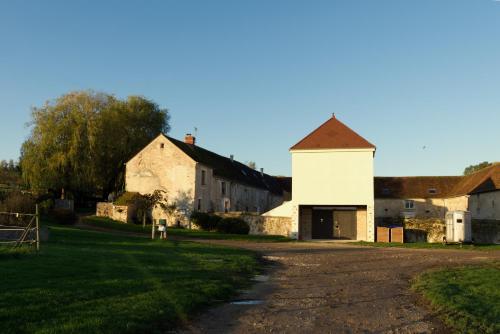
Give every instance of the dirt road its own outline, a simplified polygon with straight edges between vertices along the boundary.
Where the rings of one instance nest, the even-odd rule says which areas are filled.
[[[243,293],[235,303],[227,303],[214,308],[196,318],[183,329],[180,333],[449,333],[443,324],[419,301],[418,296],[409,290],[412,278],[420,272],[433,268],[480,262],[500,258],[500,252],[482,252],[476,251],[376,248],[323,243],[255,243],[224,241],[205,241],[211,243],[247,248],[259,251],[271,264],[267,271],[268,276],[263,276],[250,291]]]

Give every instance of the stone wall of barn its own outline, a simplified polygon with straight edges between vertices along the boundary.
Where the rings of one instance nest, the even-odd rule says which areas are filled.
[[[126,223],[130,223],[132,222],[135,211],[131,206],[125,206],[127,205],[122,206],[114,205],[113,203],[105,202],[98,202],[96,206],[96,216],[101,217],[106,217],[118,221]]]
[[[473,218],[473,219],[490,220],[495,220],[500,221],[500,191],[496,191],[492,192],[482,193],[470,195],[469,202],[469,209]]]
[[[444,219],[446,212],[451,211],[460,210],[467,211],[469,206],[468,201],[468,196],[458,196],[460,197],[448,198],[442,198],[424,199],[420,198],[398,199],[375,199],[375,218],[398,218],[404,215],[414,218],[419,218],[428,219],[433,218],[440,219]],[[414,209],[405,209],[405,200],[412,200],[414,203]]]
[[[231,212],[229,213],[218,213],[216,214],[224,218],[225,217],[238,218],[242,219],[248,223],[250,228],[249,234],[254,235],[279,235],[287,237],[291,236],[291,217],[268,217],[250,213],[242,212]]]
[[[204,212],[223,212],[227,211],[246,212],[262,213],[281,205],[283,201],[283,196],[274,194],[267,190],[254,187],[243,184],[214,175],[212,169],[201,164],[197,164],[196,169],[196,182],[195,209]],[[202,184],[202,175],[203,171],[205,175],[205,184]]]
[[[126,168],[126,191],[147,194],[153,193],[156,189],[166,191],[169,203],[176,203],[179,209],[189,215],[193,207],[193,203],[195,195],[195,185],[196,177],[195,168],[196,162],[189,157],[172,143],[165,136],[159,136],[149,144],[127,163]],[[158,219],[162,219],[161,214],[156,218],[153,213],[153,218]]]

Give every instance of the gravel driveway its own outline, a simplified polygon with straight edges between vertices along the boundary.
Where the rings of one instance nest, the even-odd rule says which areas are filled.
[[[218,306],[201,315],[185,326],[181,333],[449,333],[446,328],[409,289],[412,277],[427,269],[500,259],[500,251],[487,252],[450,250],[440,250],[377,248],[330,243],[256,243],[225,241],[204,241],[209,243],[240,247],[259,251],[270,264],[265,275],[259,278],[253,288],[239,296],[236,304],[229,303]]]

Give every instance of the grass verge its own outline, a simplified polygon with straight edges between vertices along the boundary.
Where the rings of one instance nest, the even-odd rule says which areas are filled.
[[[50,226],[50,242],[43,243],[39,254],[0,257],[0,320],[2,333],[55,333],[70,332],[85,333],[164,332],[176,326],[178,322],[187,319],[190,314],[215,301],[228,299],[237,289],[248,286],[250,277],[258,271],[258,262],[254,254],[248,251],[187,242],[149,240],[145,238],[121,236],[60,226]]]
[[[173,236],[177,236],[189,238],[207,239],[228,240],[250,241],[255,242],[285,242],[292,241],[292,239],[283,236],[273,235],[251,235],[229,234],[215,232],[211,232],[199,230],[193,230],[169,227],[167,230],[168,235]],[[141,233],[151,235],[151,225],[149,225],[144,228],[140,225],[121,223],[105,217],[90,216],[82,219],[82,223],[92,226],[104,228],[112,230],[128,232]]]
[[[500,263],[496,262],[490,265],[472,266],[429,272],[420,275],[413,284],[413,288],[424,296],[438,312],[449,326],[460,333],[500,333]]]
[[[388,243],[372,242],[361,241],[357,242],[350,243],[350,245],[355,245],[375,247],[387,247],[410,248],[433,249],[451,249],[474,250],[500,250],[500,245],[494,244],[464,244],[461,246],[458,244],[452,244],[444,245],[441,243],[428,243],[424,242],[408,243]]]

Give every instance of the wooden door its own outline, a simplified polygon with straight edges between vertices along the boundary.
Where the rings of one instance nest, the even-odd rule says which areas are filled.
[[[311,231],[312,239],[333,239],[333,214],[332,210],[312,209],[312,229]]]
[[[352,239],[352,240],[356,239],[357,228],[356,223],[356,211],[334,211],[334,234],[335,238],[344,239]]]

